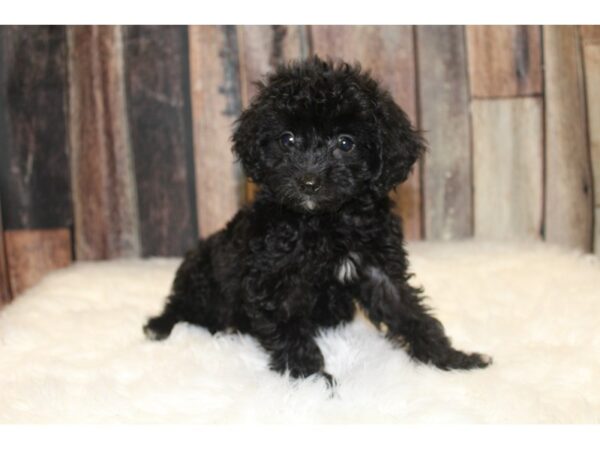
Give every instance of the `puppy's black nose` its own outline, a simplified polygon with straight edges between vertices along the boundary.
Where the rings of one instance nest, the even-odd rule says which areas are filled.
[[[321,187],[320,181],[316,175],[311,174],[307,174],[299,178],[298,182],[301,190],[308,194],[312,194],[317,192]]]

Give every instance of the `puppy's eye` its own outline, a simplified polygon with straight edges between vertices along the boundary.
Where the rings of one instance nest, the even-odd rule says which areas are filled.
[[[285,131],[287,132],[282,133],[279,139],[280,144],[285,148],[290,148],[294,146],[296,141],[294,135],[290,132]]]
[[[342,151],[347,152],[353,149],[355,145],[353,140],[350,136],[344,135],[340,135],[338,138],[336,147]]]

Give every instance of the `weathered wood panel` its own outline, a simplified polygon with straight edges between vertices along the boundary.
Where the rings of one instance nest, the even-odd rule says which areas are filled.
[[[536,98],[474,100],[472,104],[473,130],[474,210],[474,232],[477,237],[498,239],[507,238],[541,238],[543,211],[543,116],[541,99]]]
[[[583,70],[578,31],[577,26],[544,26],[544,47],[546,110],[546,187],[545,236],[548,241],[587,251],[591,250],[593,216],[592,193],[593,186],[591,176],[590,159],[587,138]]]
[[[68,266],[72,260],[71,237],[68,229],[51,229],[49,230],[10,230],[5,232],[6,251],[10,277],[10,282],[13,294],[15,296],[37,283],[44,275],[53,270]]]
[[[206,236],[223,227],[238,209],[245,196],[245,179],[232,153],[230,139],[233,123],[241,111],[241,96],[239,78],[239,68],[237,35],[235,26],[190,26],[189,31],[189,50],[194,142],[195,170],[198,223],[201,236]]]
[[[305,26],[284,26],[280,25],[266,26],[238,26],[240,61],[240,75],[242,106],[247,107],[256,92],[256,82],[264,80],[264,75],[272,70],[278,65],[294,59],[305,58],[309,54],[307,30]],[[246,189],[246,200],[251,201],[254,197],[256,187],[252,182],[248,182]]]
[[[9,280],[9,276],[8,267],[6,259],[6,254],[4,240],[4,233],[2,221],[2,214],[0,214],[0,307],[4,304],[10,301],[11,297],[11,292]],[[0,212],[1,210],[1,203],[0,205]]]
[[[594,237],[594,249],[596,253],[600,254],[600,41],[595,42],[597,43],[584,45],[585,73],[586,85],[588,129],[593,183],[594,185],[594,199],[595,205],[594,222],[595,226]]]
[[[600,25],[581,25],[580,28],[581,36],[585,44],[586,43],[600,43]]]
[[[429,143],[429,150],[424,157],[423,178],[423,206],[425,235],[427,239],[458,239],[468,237],[473,235],[471,149],[468,82],[464,38],[464,26],[419,26],[417,30],[419,90],[421,126]]]
[[[121,28],[116,26],[77,26],[68,28],[70,93],[70,118],[71,166],[75,220],[75,242],[77,259],[87,260],[139,255],[140,250],[133,170],[125,107],[125,94],[122,53]]]
[[[473,97],[487,98],[492,97],[508,97],[540,94],[542,90],[541,45],[541,30],[539,26],[467,26],[467,41],[469,74],[471,82],[471,93]]]
[[[71,203],[66,124],[67,107],[66,102],[67,77],[66,62],[66,39],[65,26],[1,26],[0,31],[0,186],[3,199],[4,226],[8,229],[47,227],[69,227],[72,223],[72,208]]]
[[[394,98],[410,117],[413,123],[417,121],[416,106],[416,82],[413,31],[412,26],[311,26],[311,32],[314,52],[322,57],[340,58],[349,62],[360,62],[363,68],[371,70],[375,78],[381,81],[383,85],[389,89]],[[391,194],[397,205],[397,210],[403,218],[405,235],[409,239],[420,239],[422,234],[420,167],[419,163],[407,181]]]
[[[198,236],[195,197],[189,80],[187,28],[183,26],[130,26],[124,28],[124,39],[128,113],[132,148],[135,164],[135,177],[137,190],[141,251],[143,256],[179,256],[193,246]]]

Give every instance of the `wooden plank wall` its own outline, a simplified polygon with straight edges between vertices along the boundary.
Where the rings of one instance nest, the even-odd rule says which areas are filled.
[[[194,244],[198,237],[193,150],[189,77],[187,28],[179,26],[128,26],[123,29],[126,95],[129,120],[129,131],[135,169],[134,174],[137,197],[139,235],[142,256],[165,255],[181,255]]]
[[[600,26],[582,26],[582,39],[585,71],[587,106],[587,114],[591,164],[593,181],[594,185],[593,189],[594,207],[594,221],[595,227],[593,235],[594,247],[595,253],[600,254]]]
[[[359,62],[386,86],[429,142],[428,152],[407,182],[391,195],[398,205],[408,239],[541,239],[600,254],[600,26],[287,26],[17,26],[0,28],[0,302],[32,285],[47,272],[75,260],[147,256],[179,256],[199,238],[221,228],[244,202],[251,201],[255,192],[231,154],[229,141],[234,121],[256,92],[254,83],[279,63],[315,54]]]
[[[0,240],[0,297],[4,299],[7,293],[17,294],[36,283],[46,272],[65,266],[71,259],[72,251],[70,230],[73,223],[67,135],[67,59],[66,26],[10,26],[0,28],[0,188],[3,236]]]

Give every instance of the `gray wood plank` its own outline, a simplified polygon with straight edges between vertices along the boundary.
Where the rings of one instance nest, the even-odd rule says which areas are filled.
[[[472,104],[473,128],[474,210],[474,231],[476,237],[496,239],[540,239],[543,213],[543,116],[541,98],[514,98],[512,99],[496,99],[474,100]]]
[[[590,159],[587,138],[584,85],[582,59],[578,27],[574,26],[544,26],[544,47],[546,107],[545,111],[546,123],[546,187],[545,236],[548,241],[589,252],[592,248],[593,206],[592,202],[593,188]]]
[[[423,203],[425,234],[425,239],[458,239],[473,235],[471,148],[468,81],[465,50],[464,26],[418,26],[417,32],[419,93],[421,125],[428,143],[428,152],[424,155],[423,188]]]

